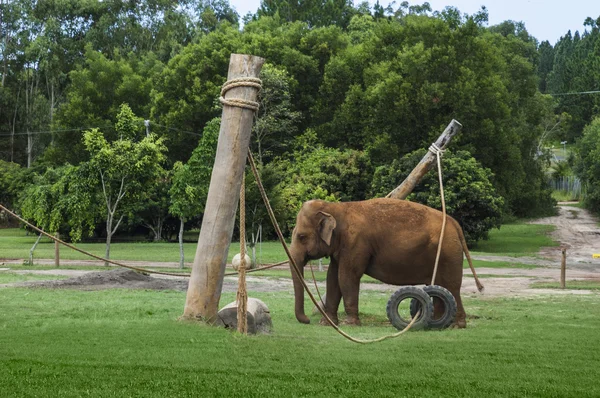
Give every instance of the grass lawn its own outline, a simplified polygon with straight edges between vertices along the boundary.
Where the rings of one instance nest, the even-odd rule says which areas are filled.
[[[565,285],[567,289],[584,290],[600,290],[600,281],[596,280],[577,280],[573,281],[566,281]],[[560,282],[536,282],[531,285],[532,288],[551,288],[560,289]]]
[[[485,241],[479,241],[472,249],[473,254],[477,254],[483,252],[490,254],[517,256],[532,256],[538,253],[541,247],[554,246],[559,246],[559,244],[551,239],[549,235],[555,228],[553,225],[545,225],[527,224],[520,222],[519,223],[503,224],[500,229],[492,229],[489,234],[490,239]]]
[[[341,338],[330,329],[316,324],[318,317],[313,315],[311,325],[301,325],[294,320],[291,293],[250,293],[269,304],[275,329],[271,335],[247,337],[212,327],[176,321],[182,312],[185,294],[181,292],[120,290],[90,291],[8,288],[0,290],[0,387],[1,397],[32,396],[75,397],[125,397],[235,396],[254,397],[325,396],[361,397],[398,396],[439,397],[527,396],[595,397],[600,395],[600,343],[598,339],[600,295],[550,297],[527,299],[466,299],[466,312],[479,318],[470,320],[468,329],[431,332],[411,332],[399,338],[372,345],[356,345]],[[345,329],[362,338],[376,337],[393,332],[385,317],[386,294],[365,291],[361,296],[363,327]],[[234,299],[234,294],[225,294],[221,301],[226,303]]]
[[[159,262],[179,262],[179,243],[157,242],[130,242],[126,243],[111,243],[111,260],[132,260]],[[25,230],[14,229],[0,229],[0,258],[13,259],[28,259],[30,250],[37,238],[34,234],[26,237]],[[262,263],[272,263],[284,260],[285,254],[279,242],[262,242]],[[54,259],[54,243],[44,237],[40,242],[34,253],[34,259]],[[76,247],[102,257],[105,253],[105,243],[77,243]],[[65,247],[61,247],[60,255],[61,259],[76,260],[83,260],[90,259],[89,257]],[[185,260],[192,263],[197,244],[193,243],[184,243]],[[229,262],[235,254],[239,253],[239,243],[233,242],[230,247]],[[257,246],[257,259],[259,255],[259,250]]]

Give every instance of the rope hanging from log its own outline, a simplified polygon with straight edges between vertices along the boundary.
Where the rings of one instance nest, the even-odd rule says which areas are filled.
[[[237,320],[238,332],[242,334],[247,334],[247,304],[248,298],[246,282],[246,248],[245,243],[246,239],[245,232],[245,177],[242,173],[242,182],[240,190],[240,265],[238,270],[239,274],[238,279],[238,288],[236,297],[237,305]]]
[[[225,98],[225,94],[230,90],[237,87],[252,87],[257,88],[260,92],[262,85],[261,86],[262,81],[257,78],[253,78],[248,77],[244,78],[238,78],[227,81],[222,87],[220,96],[219,100],[221,104],[234,107],[238,107],[254,111],[258,111],[259,107],[259,103],[254,101],[249,101],[244,99],[238,98]]]
[[[441,163],[441,159],[446,149],[442,149],[434,143],[429,147],[429,151],[435,155],[437,159],[438,173],[439,182],[440,186],[440,194],[442,206],[442,211],[443,215],[442,224],[438,245],[434,268],[431,283],[431,285],[434,285],[438,268],[441,251],[444,235],[447,217],[446,210],[443,183]]]

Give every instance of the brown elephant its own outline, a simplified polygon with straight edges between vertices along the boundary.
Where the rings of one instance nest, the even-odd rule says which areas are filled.
[[[361,277],[365,274],[388,284],[399,285],[430,284],[435,261],[442,222],[442,212],[429,207],[408,201],[382,198],[356,202],[334,203],[318,200],[305,202],[298,214],[290,248],[291,254],[303,275],[307,261],[329,256],[330,262],[327,274],[325,311],[334,322],[338,322],[338,306],[343,297],[347,323],[359,325],[359,287]],[[479,289],[483,288],[476,276],[461,228],[457,221],[448,215],[435,284],[443,286],[454,295],[457,304],[456,327],[466,327],[466,316],[460,295],[463,273],[463,250],[469,263]],[[300,323],[310,323],[304,311],[304,290],[292,268],[295,297],[295,315]]]

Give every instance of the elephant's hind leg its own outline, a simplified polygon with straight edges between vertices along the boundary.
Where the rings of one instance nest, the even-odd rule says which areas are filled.
[[[456,300],[457,306],[457,312],[455,322],[452,327],[462,328],[466,328],[466,315],[460,294],[460,289],[455,291],[453,291],[449,289],[454,296]]]

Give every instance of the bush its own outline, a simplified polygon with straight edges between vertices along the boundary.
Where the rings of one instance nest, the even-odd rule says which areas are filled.
[[[471,244],[481,239],[487,239],[489,230],[501,224],[504,199],[498,195],[490,181],[494,174],[488,169],[483,167],[466,151],[459,151],[455,153],[447,151],[442,162],[444,191],[447,213],[456,219],[463,228],[467,242]],[[378,167],[375,172],[372,185],[372,196],[377,197],[384,197],[408,176],[427,151],[421,149],[408,154],[399,160],[394,160],[390,165]],[[442,209],[437,171],[430,171],[421,181],[407,199],[438,209]]]

